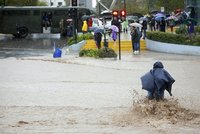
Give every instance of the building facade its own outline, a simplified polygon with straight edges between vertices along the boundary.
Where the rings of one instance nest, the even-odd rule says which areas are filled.
[[[188,6],[188,8],[193,7],[195,11],[195,16],[194,17],[198,22],[199,25],[200,23],[200,0],[185,0],[186,9]]]
[[[91,9],[93,8],[92,5],[92,0],[79,0],[79,6],[84,7]]]
[[[94,8],[92,6],[92,0],[77,0],[80,7],[85,7],[90,9]],[[70,6],[71,1],[70,3],[71,0],[66,0],[68,2],[66,2],[68,7],[69,6]]]
[[[45,3],[49,6],[66,6],[66,4],[65,0],[39,0],[45,2],[47,2]]]

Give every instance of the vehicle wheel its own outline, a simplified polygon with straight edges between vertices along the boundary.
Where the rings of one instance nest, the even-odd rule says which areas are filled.
[[[26,27],[19,27],[19,33],[21,38],[25,38],[28,34],[28,28]]]

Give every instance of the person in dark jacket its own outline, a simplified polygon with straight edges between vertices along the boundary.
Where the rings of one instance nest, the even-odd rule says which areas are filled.
[[[194,36],[195,28],[194,22],[189,22],[188,29],[188,33],[191,40],[193,36]]]
[[[165,32],[166,26],[166,22],[163,16],[160,22],[160,30],[161,32]]]
[[[147,38],[146,37],[147,24],[147,21],[145,19],[142,23],[142,29],[143,35],[143,39]]]
[[[155,23],[156,23],[155,19],[153,18],[152,17],[149,23],[151,31],[156,31]]]
[[[169,93],[171,97],[172,96],[171,89],[172,89],[172,85],[175,81],[173,77],[165,70],[163,65],[162,62],[158,61],[155,64],[154,62],[153,68],[152,70],[143,76],[141,77],[142,83],[142,88],[148,91],[148,98],[151,99],[155,99],[159,100],[164,98],[164,92],[166,89]]]
[[[101,47],[102,34],[99,32],[95,34],[94,37],[96,44],[97,48],[100,49]]]
[[[139,31],[140,30],[135,27],[132,27],[131,30],[131,34],[130,32],[131,36],[132,43],[133,53],[135,54],[139,54],[140,48],[140,44],[141,32]]]

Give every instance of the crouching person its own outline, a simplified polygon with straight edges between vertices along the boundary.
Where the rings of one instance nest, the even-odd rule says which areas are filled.
[[[141,77],[142,85],[142,89],[144,89],[148,91],[148,96],[146,96],[150,99],[155,99],[157,100],[164,99],[164,93],[166,89],[169,93],[171,97],[172,96],[171,89],[172,89],[172,85],[175,81],[173,77],[165,70],[163,65],[162,62],[158,61],[155,64],[154,62],[153,68],[147,73]]]

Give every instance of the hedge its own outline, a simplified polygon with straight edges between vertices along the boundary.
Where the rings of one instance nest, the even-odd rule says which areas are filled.
[[[82,57],[86,56],[87,57],[103,58],[116,58],[117,56],[117,55],[113,49],[109,48],[103,48],[101,49],[84,49],[79,52],[79,56]]]
[[[148,39],[161,42],[169,43],[178,44],[187,45],[200,46],[200,36],[192,36],[192,38],[188,36],[180,34],[175,34],[163,32],[161,32],[155,31],[157,32],[152,31],[148,31],[147,34],[147,39]]]

